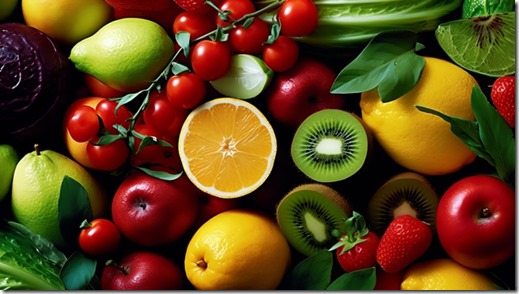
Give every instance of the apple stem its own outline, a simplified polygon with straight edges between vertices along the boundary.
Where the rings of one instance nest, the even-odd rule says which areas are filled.
[[[205,262],[206,261],[202,259],[202,260],[197,261],[196,264],[197,266],[202,268],[205,269],[207,268],[207,263]]]
[[[114,261],[115,260],[110,259],[104,264],[107,266],[113,266],[119,269],[124,275],[128,275],[129,273],[129,268],[125,266],[123,266]]]
[[[42,153],[40,153],[40,148],[39,144],[35,143],[37,144],[34,144],[34,148],[37,156],[38,156]]]
[[[481,216],[484,218],[487,218],[491,216],[491,212],[490,212],[489,208],[485,207],[486,208],[483,208],[481,212]]]

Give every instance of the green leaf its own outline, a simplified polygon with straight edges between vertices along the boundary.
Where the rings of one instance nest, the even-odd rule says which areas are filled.
[[[415,32],[406,30],[399,30],[380,33],[372,39],[355,59],[339,72],[329,92],[337,94],[346,94],[359,93],[371,90],[377,87],[382,100],[386,102],[396,99],[407,92],[415,86],[418,81],[426,61],[414,53],[417,48],[422,48],[417,45],[417,35]]]
[[[186,66],[182,64],[177,62],[173,62],[171,65],[171,71],[173,75],[177,75],[184,72],[188,72],[190,69]]]
[[[81,184],[69,176],[65,175],[61,183],[60,194],[58,205],[58,218],[60,231],[66,241],[76,240],[79,232],[79,226],[84,219],[92,219],[92,211],[87,191],[85,189]]]
[[[288,275],[288,279],[289,289],[298,290],[325,290],[328,286],[331,280],[331,275],[333,264],[333,254],[327,250],[322,250],[314,255],[306,258],[296,265]]]
[[[125,137],[121,134],[108,134],[110,135],[105,135],[101,136],[97,142],[91,141],[92,144],[98,146],[102,146],[107,145],[116,141],[120,139],[124,139]]]
[[[175,34],[175,39],[178,44],[183,51],[185,57],[189,56],[190,44],[190,33],[185,31],[180,31]]]
[[[271,25],[270,29],[270,33],[268,38],[264,45],[266,45],[274,43],[278,38],[280,36],[281,28],[279,21],[274,21]]]
[[[96,268],[97,264],[97,260],[89,257],[85,255],[80,251],[76,251],[68,258],[60,273],[60,276],[65,286],[66,290],[80,290],[85,289],[95,275]]]
[[[169,181],[175,180],[179,178],[182,174],[183,173],[182,171],[178,173],[175,174],[164,171],[159,171],[146,168],[142,166],[134,166],[134,167],[151,176],[162,180]]]
[[[370,268],[354,271],[349,273],[345,273],[340,276],[329,285],[326,290],[373,290],[375,286],[376,282],[376,270],[375,266]]]

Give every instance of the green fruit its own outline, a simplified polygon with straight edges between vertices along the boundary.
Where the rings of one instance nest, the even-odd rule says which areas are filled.
[[[150,20],[139,18],[123,18],[112,21],[101,28],[93,35],[78,42],[71,50],[70,59],[78,70],[91,75],[111,87],[123,92],[131,92],[140,90],[149,86],[159,75],[169,63],[174,54],[174,43],[162,26]]]
[[[462,7],[462,18],[469,18],[482,16],[486,16],[497,13],[512,12],[515,8],[515,2],[512,0],[464,0]]]
[[[11,145],[5,144],[0,144],[0,166],[2,167],[0,170],[0,202],[6,197],[11,189],[12,181],[15,168],[18,161],[19,157],[15,149]]]
[[[0,3],[0,21],[6,20],[9,16],[10,17],[16,8],[18,3],[18,0],[1,0]]]
[[[59,247],[64,247],[66,243],[60,231],[58,213],[58,208],[61,184],[65,175],[69,176],[83,186],[87,192],[94,219],[104,215],[107,206],[106,199],[106,194],[102,187],[89,172],[75,161],[57,152],[50,150],[39,151],[39,147],[35,145],[36,150],[25,155],[17,164],[14,172],[12,188],[12,210],[15,220],[34,232],[41,235]]]

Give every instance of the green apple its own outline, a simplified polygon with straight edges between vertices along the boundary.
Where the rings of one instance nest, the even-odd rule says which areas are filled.
[[[14,171],[19,159],[19,157],[15,149],[11,145],[7,144],[0,144],[0,166],[2,167],[0,170],[0,202],[6,197],[9,192],[11,188]]]
[[[18,3],[18,0],[0,0],[0,21],[2,21],[8,18],[14,11]]]

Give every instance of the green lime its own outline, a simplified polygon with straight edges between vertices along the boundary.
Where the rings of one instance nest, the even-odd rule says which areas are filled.
[[[12,181],[15,168],[18,161],[19,157],[15,149],[11,145],[7,144],[0,144],[0,166],[2,167],[0,170],[0,202],[5,198],[11,189]]]
[[[221,94],[226,96],[243,99],[249,99],[258,96],[268,85],[272,79],[273,75],[273,71],[267,66],[263,60],[255,56],[248,54],[237,54],[232,57],[230,69],[228,71],[224,76],[216,80],[210,82],[213,87]]]
[[[516,33],[515,12],[494,14],[488,16],[455,20],[440,24],[435,31],[435,35],[438,42],[441,47],[445,52],[455,63],[469,71],[492,77],[496,77],[515,74],[515,68],[516,64],[515,55]]]
[[[515,7],[515,0],[464,0],[462,7],[462,18],[469,18],[481,16],[487,16],[492,14],[510,12],[514,11]]]

